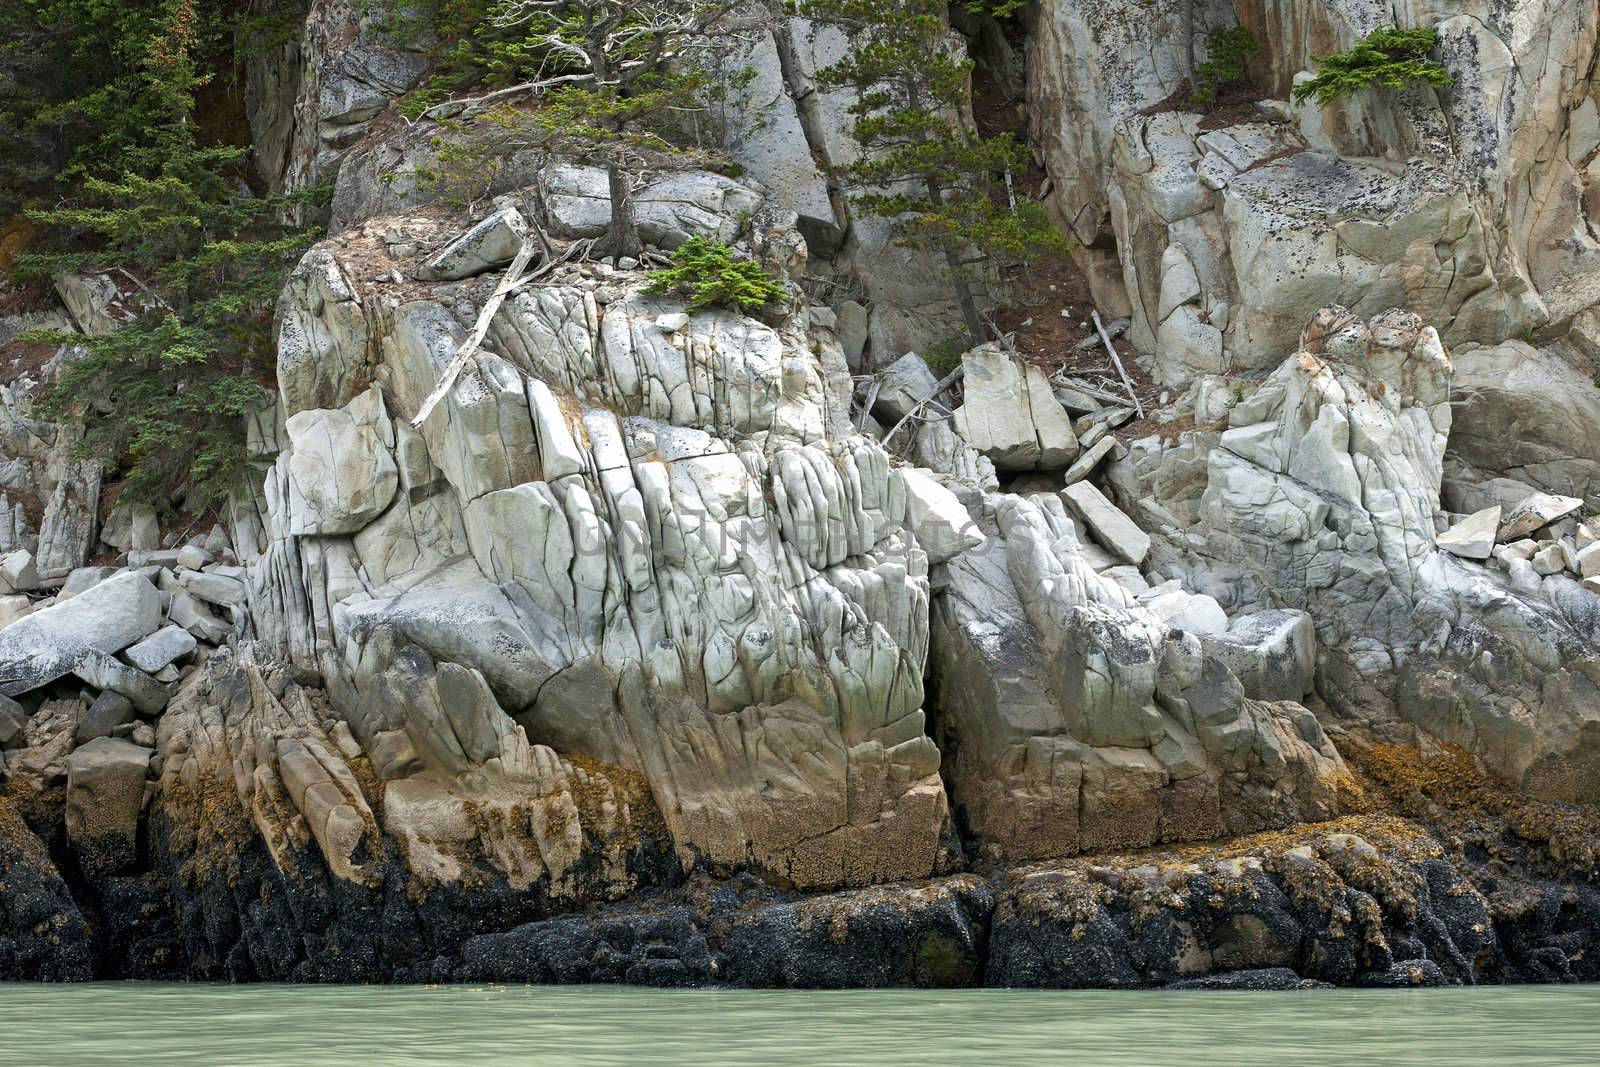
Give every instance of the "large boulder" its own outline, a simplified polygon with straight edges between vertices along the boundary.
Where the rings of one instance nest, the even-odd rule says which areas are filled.
[[[128,661],[146,673],[154,674],[194,651],[197,646],[196,638],[180,625],[169,624],[148,637],[127,649],[125,655]]]
[[[145,784],[152,750],[118,738],[98,737],[76,748],[67,759],[68,777],[65,817],[67,832],[79,863],[91,877],[100,877],[129,867],[137,858],[138,828],[145,797]]]
[[[1140,499],[1165,484],[1164,511],[1186,515],[1154,553],[1233,612],[1288,607],[1309,612],[1318,637],[1317,691],[1347,716],[1366,719],[1405,718],[1442,740],[1465,747],[1503,778],[1553,800],[1593,798],[1595,769],[1600,766],[1600,617],[1576,582],[1558,573],[1543,578],[1526,559],[1514,566],[1511,581],[1458,553],[1481,554],[1489,530],[1479,532],[1475,548],[1456,530],[1439,546],[1436,521],[1452,415],[1452,361],[1434,331],[1409,312],[1388,311],[1365,322],[1340,307],[1319,311],[1302,335],[1300,349],[1229,413],[1229,426],[1206,453],[1204,480],[1193,478],[1186,447],[1147,441],[1113,478],[1123,495]],[[1581,500],[1536,493],[1502,518],[1498,537],[1524,536],[1580,507]]]
[[[428,281],[442,281],[466,278],[509,263],[514,259],[525,243],[532,239],[532,233],[522,213],[515,206],[505,205],[426,258],[413,272],[418,279]]]
[[[986,539],[956,495],[925,471],[918,468],[905,468],[900,472],[906,489],[907,509],[907,524],[931,564],[944,563],[967,549],[981,545]]]
[[[1518,480],[1551,493],[1583,498],[1593,508],[1600,509],[1600,388],[1595,387],[1593,369],[1581,369],[1559,349],[1538,349],[1519,340],[1456,352],[1450,449],[1461,458],[1485,474]]]
[[[0,632],[0,693],[16,695],[34,690],[68,674],[87,675],[118,674],[114,667],[121,666],[110,656],[156,631],[161,626],[162,606],[160,593],[138,572],[123,572],[60,604],[31,613]]]
[[[963,355],[964,401],[955,414],[957,430],[971,447],[989,459],[998,470],[1066,469],[1079,451],[1070,418],[1055,397],[1041,370],[992,346],[982,346]]]
[[[300,411],[289,417],[287,425],[292,447],[288,460],[292,533],[299,535],[351,533],[365,526],[388,506],[398,484],[398,472],[393,458],[394,432],[379,391],[374,386],[342,408]]]

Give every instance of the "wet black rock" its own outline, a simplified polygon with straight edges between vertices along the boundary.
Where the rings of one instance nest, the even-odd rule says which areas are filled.
[[[734,916],[724,943],[729,984],[766,988],[946,987],[980,985],[995,894],[989,885],[974,876],[959,876],[914,886],[885,886],[772,905],[751,914]]]
[[[1171,983],[1164,987],[1169,990],[1244,991],[1281,991],[1334,988],[1329,984],[1301,978],[1294,970],[1284,967],[1239,971],[1205,976]]]
[[[705,985],[717,979],[719,967],[712,957],[706,937],[687,908],[678,907],[658,913],[638,912],[607,916],[568,916],[527,924],[507,932],[470,938],[463,947],[461,965],[450,974],[458,982],[625,983],[649,986]]]
[[[1449,983],[1438,965],[1427,959],[1415,959],[1392,963],[1386,970],[1367,972],[1357,976],[1354,985],[1373,988],[1401,988],[1445,986]]]
[[[84,981],[95,977],[95,963],[88,925],[44,845],[4,800],[0,800],[0,980]]]

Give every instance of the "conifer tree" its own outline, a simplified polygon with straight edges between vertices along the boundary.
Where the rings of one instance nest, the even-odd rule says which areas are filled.
[[[83,346],[39,410],[45,417],[83,422],[80,456],[99,459],[127,478],[130,493],[163,504],[177,491],[191,507],[200,507],[236,487],[246,467],[242,415],[262,396],[255,377],[267,377],[273,364],[271,307],[288,269],[311,235],[282,224],[288,200],[252,197],[241,185],[247,147],[203,143],[196,119],[196,98],[230,50],[228,6],[206,0],[130,0],[120,11],[145,20],[120,24],[141,37],[117,43],[128,67],[78,71],[81,78],[60,108],[83,115],[91,130],[71,155],[72,182],[55,205],[26,213],[47,235],[43,249],[18,259],[18,272],[44,281],[61,271],[102,270],[135,289],[144,313],[106,336],[51,336]],[[131,101],[131,117],[116,112],[117,100]],[[113,10],[93,0],[94,11]]]
[[[978,299],[986,285],[981,268],[1000,258],[1023,258],[1068,247],[1037,205],[1014,197],[1004,185],[1005,175],[1025,168],[1027,150],[1008,134],[984,138],[960,118],[968,99],[972,60],[951,49],[947,0],[796,0],[796,13],[843,30],[850,43],[850,54],[816,73],[819,88],[854,90],[851,134],[862,150],[859,160],[834,169],[835,178],[858,190],[852,202],[863,211],[894,220],[903,244],[942,253],[966,328],[974,345],[989,338]],[[1015,12],[1021,0],[975,0],[967,6],[1004,16]]]
[[[490,17],[498,27],[522,27],[524,32],[515,46],[523,56],[537,56],[544,76],[500,92],[529,91],[544,94],[533,116],[546,148],[595,160],[606,168],[613,215],[604,254],[636,257],[642,248],[634,215],[633,176],[650,164],[660,164],[677,152],[668,134],[687,113],[698,109],[710,75],[708,59],[719,38],[758,26],[764,19],[742,11],[741,0],[502,0]]]

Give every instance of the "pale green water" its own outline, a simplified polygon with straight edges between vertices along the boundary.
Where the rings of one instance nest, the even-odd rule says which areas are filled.
[[[1344,1067],[1508,1067],[1600,1064],[1600,986],[1483,988],[1463,990],[1230,993],[971,991],[808,992],[658,991],[608,987],[551,988],[279,987],[105,984],[71,987],[0,985],[0,1064],[40,1067],[205,1065],[209,1067],[293,1067],[526,1065],[572,1067],[627,1065],[922,1067],[951,1064],[1141,1067]]]

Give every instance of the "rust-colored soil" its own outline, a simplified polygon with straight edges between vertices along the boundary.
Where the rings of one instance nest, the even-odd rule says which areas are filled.
[[[1002,331],[1012,334],[1018,352],[1052,378],[1077,377],[1117,396],[1125,396],[1125,387],[1103,346],[1098,343],[1090,312],[1096,311],[1085,276],[1068,255],[1044,257],[1015,271],[1012,280],[1016,298],[996,312],[995,321]],[[1137,354],[1125,335],[1112,340],[1147,415],[1154,410],[1162,390],[1136,361]],[[1138,427],[1145,435],[1161,424],[1149,419],[1119,429],[1116,436],[1126,439]],[[1095,337],[1095,346],[1080,350],[1079,344]],[[1102,315],[1102,324],[1111,325]]]

